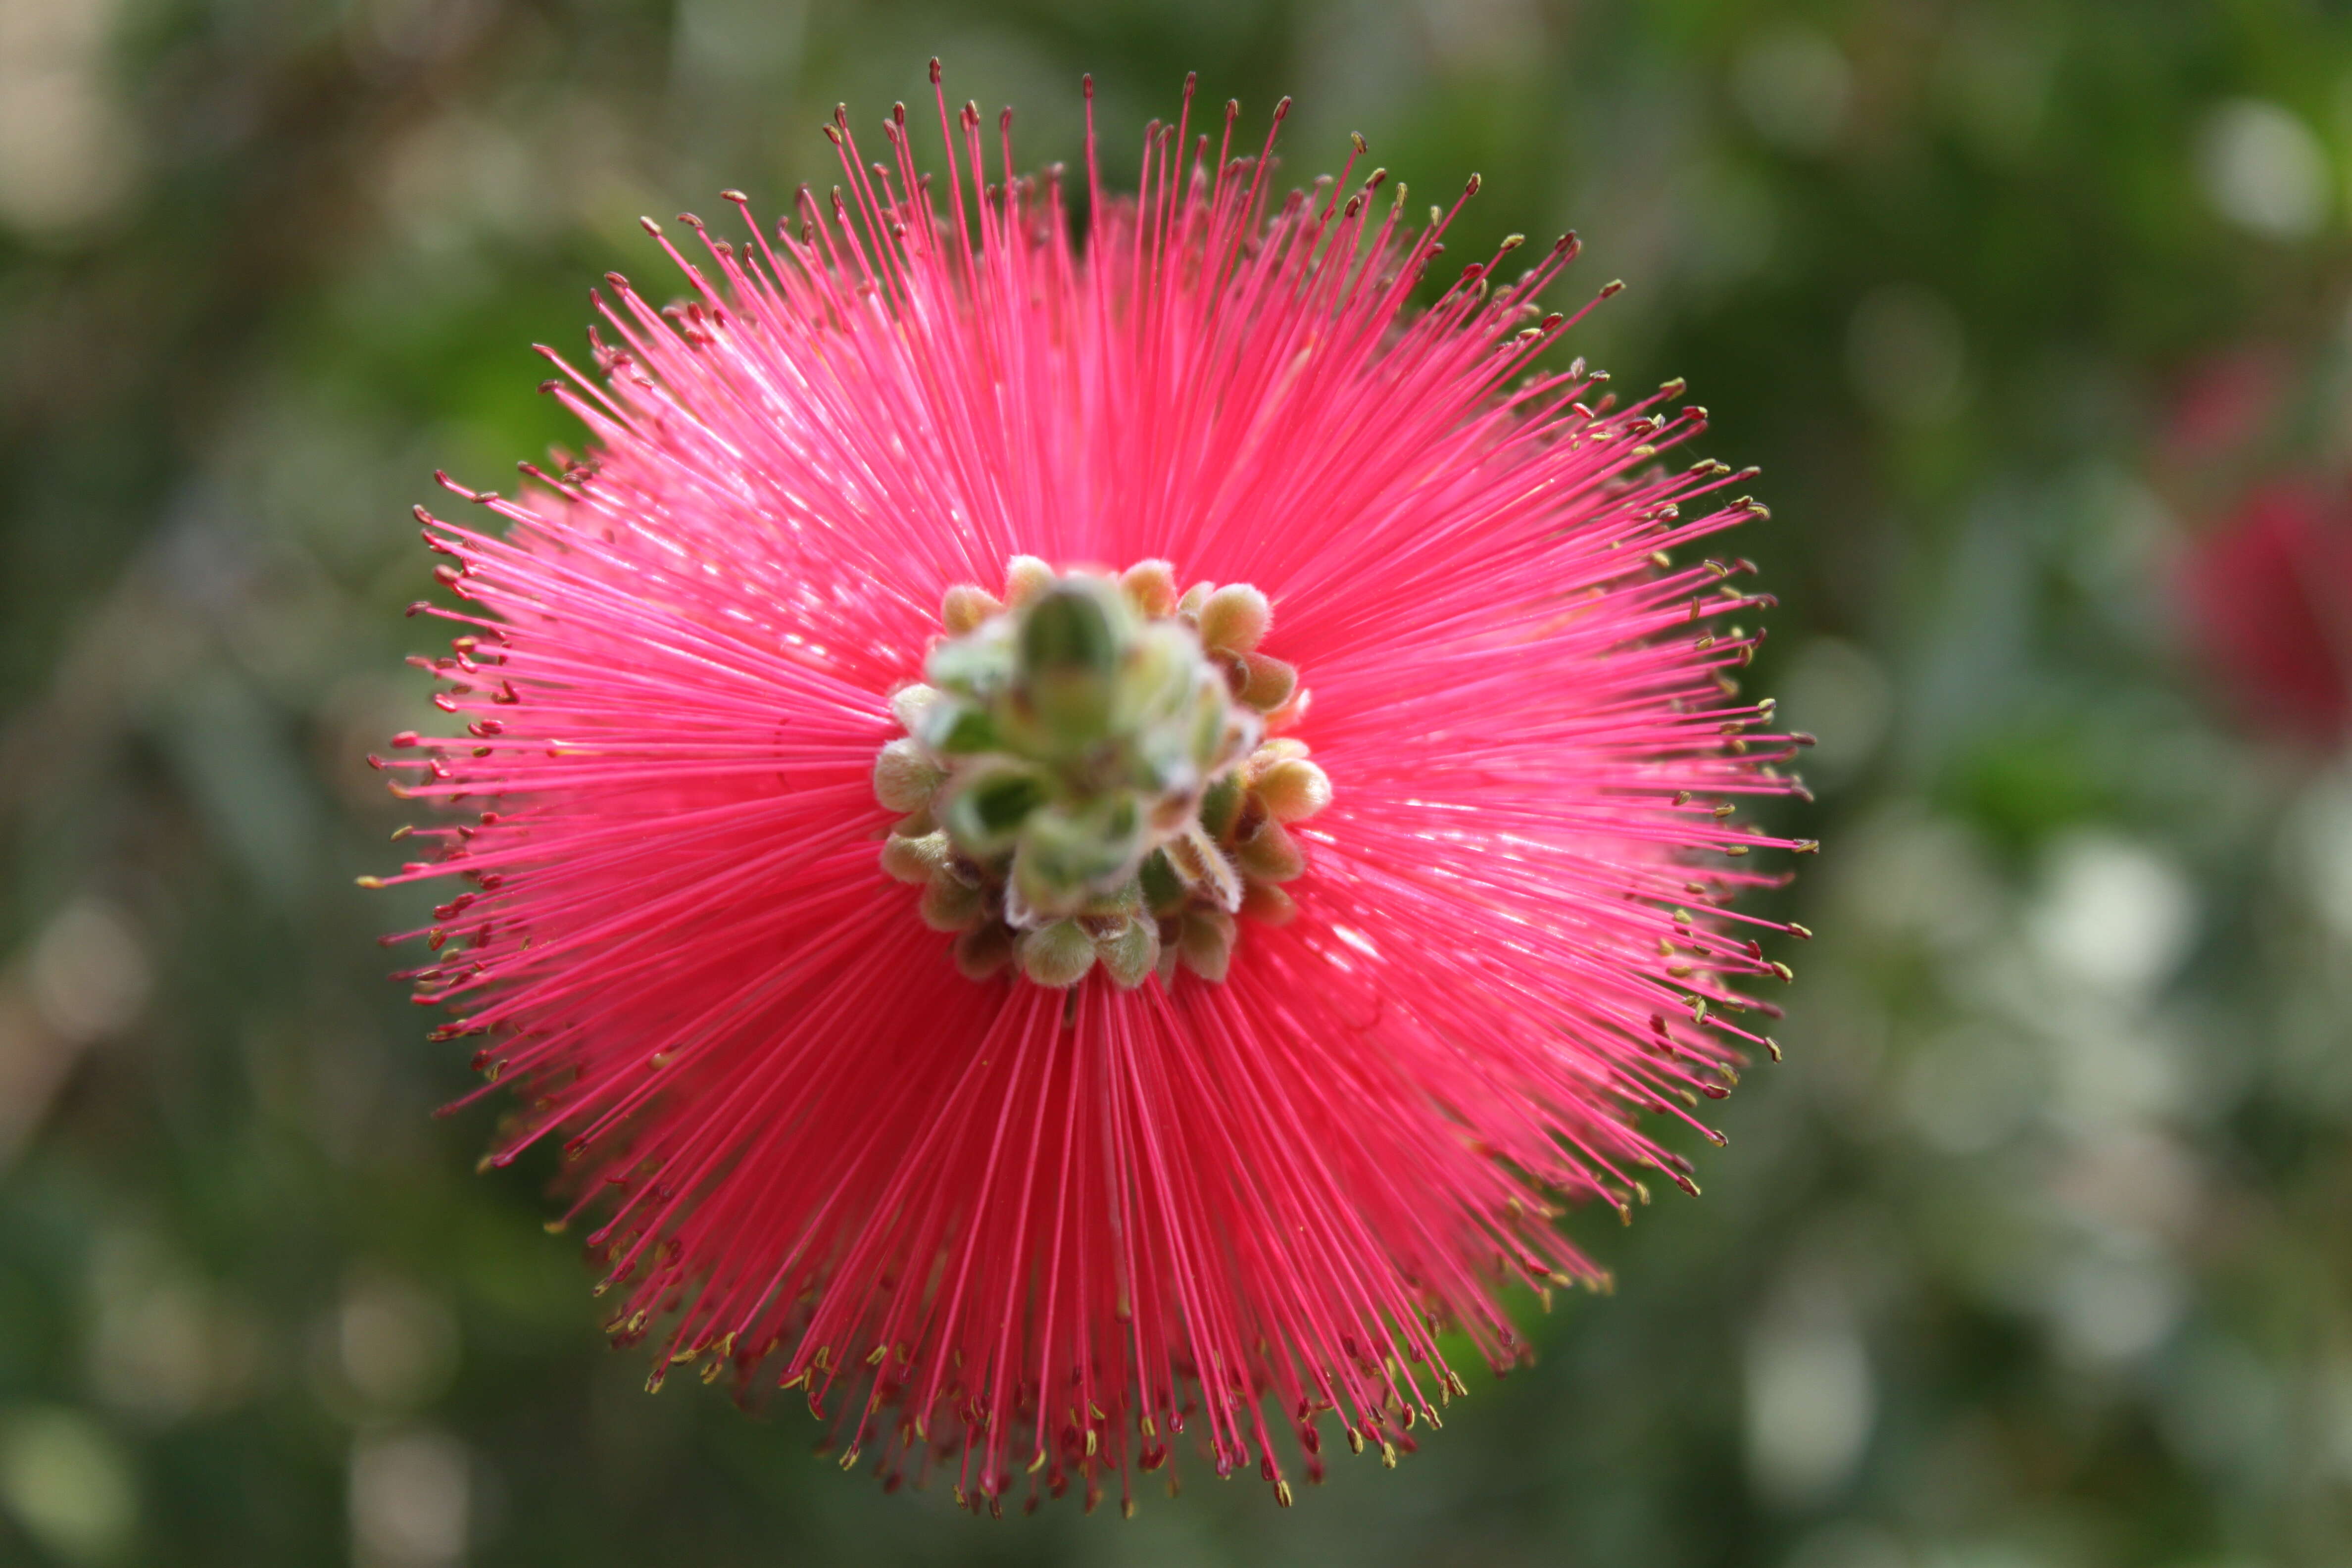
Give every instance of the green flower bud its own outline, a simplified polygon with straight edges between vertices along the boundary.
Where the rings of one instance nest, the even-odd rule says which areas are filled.
[[[944,757],[973,755],[997,749],[1001,742],[996,725],[987,710],[968,702],[950,699],[936,703],[924,715],[925,729],[917,736],[932,753]]]
[[[926,807],[937,787],[946,780],[946,773],[933,763],[920,744],[910,736],[888,742],[877,755],[872,775],[874,792],[882,805],[892,812],[908,813]]]
[[[1137,731],[1139,742],[1186,710],[1196,677],[1199,655],[1192,637],[1173,625],[1148,625],[1137,629],[1127,643],[1116,680],[1113,720],[1123,731]]]
[[[1244,874],[1255,880],[1277,883],[1296,879],[1306,868],[1305,853],[1280,823],[1270,816],[1259,823],[1254,831],[1236,845],[1233,855]]]
[[[1127,876],[1144,849],[1142,813],[1133,796],[1120,794],[1075,807],[1049,804],[1033,812],[1023,825],[1011,874],[1025,907],[1044,914],[1079,913],[1105,886]]]
[[[929,683],[982,706],[992,702],[1012,685],[1016,673],[1018,655],[1013,617],[1002,616],[988,621],[970,634],[937,644],[925,661]],[[927,716],[927,728],[935,722]]]
[[[943,813],[946,826],[959,848],[977,859],[992,859],[1013,847],[1029,815],[1045,803],[1048,792],[1045,778],[1035,771],[1003,758],[982,759],[953,781]]]
[[[1183,964],[1204,980],[1222,983],[1226,977],[1237,931],[1232,916],[1221,910],[1192,910],[1185,915],[1177,947]]]
[[[1110,935],[1096,938],[1095,950],[1107,973],[1122,990],[1132,990],[1155,970],[1160,953],[1156,922],[1146,919],[1129,919]]]
[[[1240,816],[1244,796],[1241,780],[1236,773],[1228,772],[1213,782],[1202,796],[1198,816],[1200,826],[1210,837],[1222,841],[1230,835]]]
[[[1024,975],[1039,985],[1059,990],[1076,984],[1096,963],[1097,953],[1093,938],[1074,920],[1062,920],[1019,935],[1014,949]]]
[[[1164,850],[1156,850],[1142,862],[1139,873],[1140,890],[1147,908],[1156,916],[1166,917],[1180,911],[1188,900],[1189,895],[1185,882],[1178,876]]]
[[[1278,761],[1259,775],[1255,791],[1276,822],[1292,823],[1311,819],[1330,804],[1333,790],[1328,776],[1315,763],[1296,758]]]
[[[956,964],[977,980],[1016,963],[1035,983],[1066,988],[1099,962],[1122,988],[1181,967],[1221,979],[1230,961],[1235,910],[1277,924],[1297,911],[1275,882],[1299,875],[1305,857],[1281,823],[1308,817],[1330,798],[1329,782],[1294,742],[1260,746],[1268,721],[1302,710],[1306,694],[1290,665],[1255,651],[1271,618],[1266,596],[1245,584],[1197,584],[1180,596],[1168,562],[1141,561],[1116,577],[1056,574],[1036,556],[1012,559],[1002,599],[969,584],[948,591],[941,618],[951,635],[932,647],[922,681],[893,693],[891,707],[907,735],[883,748],[872,770],[877,797],[900,816],[880,850],[885,874],[920,886],[923,920],[957,935]]]
[[[1076,672],[1106,679],[1116,671],[1123,636],[1132,625],[1106,584],[1093,579],[1075,578],[1055,584],[1037,595],[1020,623],[1019,645],[1024,669],[1031,678],[1048,673]]]
[[[1196,682],[1186,718],[1192,763],[1203,775],[1217,771],[1232,754],[1234,749],[1234,715],[1221,674],[1202,669]],[[1248,716],[1254,725],[1255,715]]]
[[[1258,645],[1271,623],[1271,607],[1265,595],[1254,586],[1235,584],[1222,587],[1208,595],[1199,610],[1201,643],[1209,649],[1245,655]]]
[[[933,874],[926,883],[919,911],[923,922],[934,931],[948,932],[968,931],[980,922],[983,913],[983,896],[980,889],[967,885],[943,868]]]
[[[1067,752],[1095,742],[1108,729],[1118,675],[1132,622],[1122,600],[1105,584],[1089,579],[1069,579],[1038,595],[1022,617],[1019,637],[1021,689],[1042,732],[1036,738],[1048,751]]]

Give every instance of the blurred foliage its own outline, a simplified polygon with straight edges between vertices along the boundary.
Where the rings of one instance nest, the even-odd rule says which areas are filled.
[[[2352,449],[2352,23],[2315,2],[1623,0],[1023,0],[1004,5],[746,0],[0,0],[0,1560],[60,1563],[1299,1563],[1890,1568],[2352,1563],[2352,763],[2260,731],[2187,635],[2178,579],[2250,483],[2285,469],[2340,477]],[[1786,906],[1822,934],[1796,961],[1785,1066],[1759,1066],[1726,1110],[1728,1152],[1696,1151],[1707,1196],[1574,1224],[1622,1283],[1538,1321],[1538,1365],[1476,1394],[1398,1475],[1350,1466],[1286,1514],[1255,1487],[1147,1495],[1140,1515],[977,1522],[814,1462],[803,1416],[742,1415],[699,1387],[644,1395],[640,1363],[604,1349],[572,1243],[541,1234],[542,1170],[471,1174],[491,1110],[428,1115],[466,1086],[462,1054],[426,1045],[373,938],[400,912],[351,888],[401,819],[362,756],[425,711],[402,610],[427,570],[404,516],[439,466],[480,485],[571,434],[541,397],[530,342],[573,343],[602,271],[659,268],[635,221],[743,186],[770,212],[829,168],[819,118],[919,100],[935,52],[955,94],[1016,105],[1031,158],[1072,157],[1085,70],[1114,149],[1173,106],[1185,68],[1258,117],[1291,91],[1286,167],[1301,179],[1337,161],[1350,129],[1421,192],[1486,174],[1456,250],[1574,225],[1588,239],[1575,289],[1631,280],[1575,337],[1622,378],[1689,377],[1726,460],[1762,462],[1776,518],[1742,542],[1785,599],[1758,678],[1821,745],[1817,805],[1785,824],[1829,846]]]

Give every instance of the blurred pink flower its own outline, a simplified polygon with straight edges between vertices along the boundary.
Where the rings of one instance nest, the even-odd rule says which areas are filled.
[[[2278,415],[2293,386],[2292,366],[2284,352],[2266,344],[2248,342],[2209,355],[2189,367],[2177,388],[2163,425],[2165,459],[2173,463],[2210,463],[2241,456],[2260,438]]]
[[[1533,303],[1576,254],[1569,237],[1505,280],[1515,236],[1418,311],[1408,302],[1453,215],[1416,227],[1381,170],[1273,199],[1271,153],[1189,132],[1187,118],[1146,132],[1139,196],[1107,195],[1087,131],[1086,243],[1071,242],[1061,171],[1015,175],[1005,114],[992,183],[979,112],[940,102],[945,178],[918,174],[901,106],[871,167],[835,116],[844,184],[774,231],[700,241],[680,302],[660,309],[614,276],[593,369],[549,384],[595,439],[519,500],[462,491],[507,521],[504,536],[425,518],[463,635],[431,668],[461,733],[398,737],[410,797],[465,807],[393,881],[454,879],[411,980],[522,1100],[490,1163],[560,1139],[618,1343],[660,1336],[657,1370],[796,1390],[891,1487],[947,1470],[971,1508],[1132,1481],[1190,1432],[1220,1475],[1253,1463],[1287,1503],[1292,1467],[1319,1479],[1324,1426],[1391,1459],[1464,1384],[1436,1337],[1452,1325],[1498,1371],[1521,1356],[1503,1294],[1606,1279],[1551,1225],[1560,1195],[1629,1209],[1651,1171],[1694,1191],[1687,1163],[1634,1125],[1727,1092],[1760,1010],[1732,985],[1788,973],[1747,933],[1782,929],[1725,909],[1773,837],[1737,819],[1742,804],[1801,788],[1773,768],[1793,744],[1733,679],[1760,638],[1748,562],[1669,558],[1760,510],[1720,463],[1664,464],[1706,421],[1673,385],[1619,403],[1583,365],[1535,368],[1570,322]]]
[[[2203,651],[2237,709],[2258,724],[2309,741],[2333,743],[2352,725],[2352,486],[2295,477],[2269,482],[2248,494],[2221,524],[2194,539],[2186,563],[2182,589]]]

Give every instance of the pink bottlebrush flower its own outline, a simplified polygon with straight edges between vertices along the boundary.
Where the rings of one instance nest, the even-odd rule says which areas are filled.
[[[2191,541],[2180,583],[2196,636],[2238,711],[2272,729],[2305,741],[2332,744],[2352,729],[2352,488],[2298,478],[2272,480],[2247,494],[2222,522]]]
[[[1517,237],[1413,309],[1453,213],[1420,224],[1378,169],[1275,198],[1271,152],[1192,132],[1186,116],[1147,131],[1137,197],[1107,195],[1087,130],[1086,241],[1070,238],[1061,173],[1016,174],[1008,129],[940,101],[945,174],[920,174],[900,105],[870,166],[835,115],[844,185],[777,227],[721,240],[693,218],[681,300],[663,308],[613,276],[593,365],[548,384],[594,438],[517,500],[451,488],[505,521],[503,535],[421,514],[462,635],[430,668],[456,733],[402,738],[406,795],[461,811],[396,878],[467,883],[436,911],[417,993],[522,1101],[488,1164],[560,1141],[616,1342],[656,1341],[657,1369],[795,1393],[890,1487],[946,1473],[972,1509],[1130,1481],[1193,1447],[1222,1474],[1254,1465],[1286,1503],[1333,1435],[1392,1460],[1465,1385],[1436,1336],[1457,1327],[1498,1372],[1523,1356],[1506,1295],[1607,1279],[1552,1224],[1562,1197],[1628,1209],[1654,1173],[1695,1192],[1688,1163],[1636,1125],[1643,1112],[1690,1124],[1762,1037],[1737,983],[1788,975],[1726,906],[1774,839],[1738,818],[1743,805],[1801,789],[1774,769],[1795,743],[1735,681],[1760,639],[1747,561],[1697,558],[1704,540],[1762,511],[1723,464],[1667,462],[1706,423],[1675,384],[1620,401],[1584,363],[1536,368],[1571,321],[1535,303],[1576,254],[1572,236],[1506,277]]]

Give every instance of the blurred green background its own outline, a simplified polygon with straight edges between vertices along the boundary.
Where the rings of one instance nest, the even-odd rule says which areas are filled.
[[[0,1562],[66,1564],[1051,1563],[2007,1568],[2352,1563],[2352,780],[2338,700],[2267,701],[2284,683],[2341,695],[2352,658],[2351,444],[2352,22],[2332,5],[1539,0],[1024,0],[997,6],[847,0],[0,0]],[[1573,225],[1589,243],[1564,298],[1629,279],[1571,345],[1636,384],[1682,374],[1714,413],[1713,455],[1761,465],[1775,518],[1739,541],[1785,601],[1754,686],[1820,737],[1815,806],[1783,824],[1827,844],[1787,906],[1822,934],[1796,961],[1786,1065],[1752,1070],[1699,1161],[1706,1198],[1570,1220],[1622,1284],[1537,1321],[1539,1365],[1476,1394],[1399,1474],[1350,1464],[1286,1514],[1255,1484],[1146,1494],[1141,1514],[978,1521],[812,1460],[804,1415],[753,1419],[692,1383],[648,1398],[640,1359],[604,1349],[573,1242],[541,1234],[543,1169],[473,1174],[491,1111],[428,1115],[468,1083],[462,1051],[429,1045],[373,940],[395,911],[352,887],[403,818],[362,755],[428,711],[402,607],[427,581],[408,510],[438,466],[484,486],[563,439],[530,342],[576,343],[599,273],[661,274],[636,224],[741,186],[769,213],[830,165],[816,123],[841,99],[867,128],[940,54],[952,95],[1015,105],[1034,162],[1074,154],[1085,70],[1115,149],[1173,106],[1186,68],[1255,116],[1295,92],[1286,169],[1299,180],[1337,163],[1351,130],[1420,191],[1486,175],[1459,249]],[[2278,571],[2220,572],[2250,494],[2284,475],[2314,487]],[[2183,587],[2203,582],[2273,647],[2269,663],[2200,634]]]

